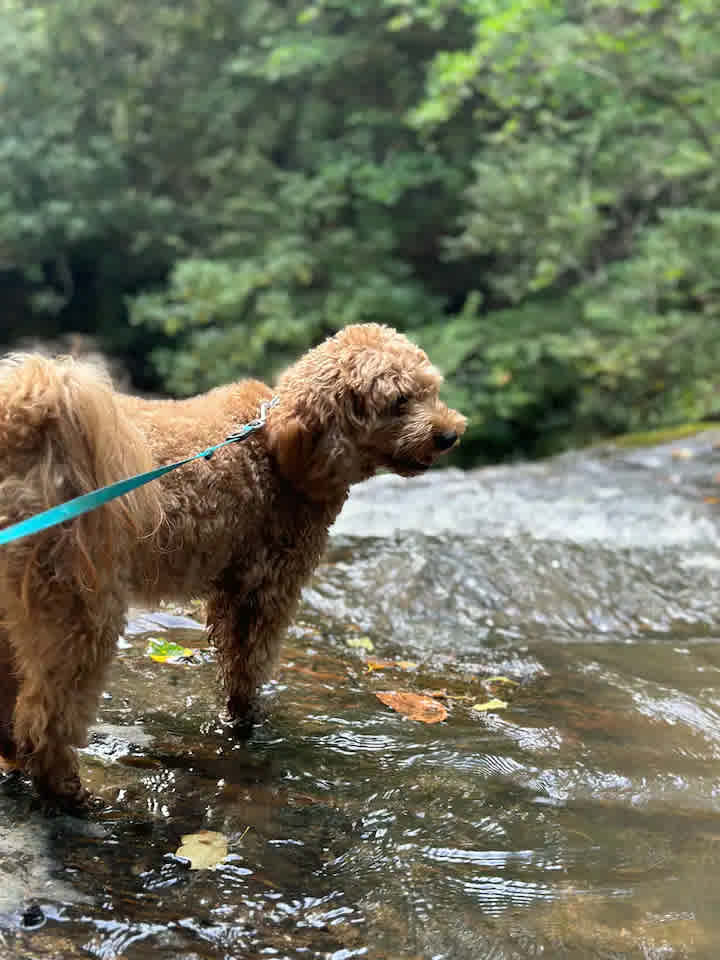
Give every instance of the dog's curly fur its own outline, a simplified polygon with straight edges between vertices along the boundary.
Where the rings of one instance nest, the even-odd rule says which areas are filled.
[[[269,678],[284,632],[296,609],[302,588],[323,553],[329,528],[347,497],[349,487],[384,467],[406,477],[422,472],[453,445],[465,428],[465,419],[438,400],[441,377],[422,350],[388,327],[371,324],[348,327],[306,354],[280,377],[276,390],[280,403],[270,411],[265,427],[240,444],[229,446],[76,520],[0,548],[0,754],[30,774],[43,796],[66,807],[84,800],[74,747],[84,745],[130,600],[151,604],[162,598],[206,597],[210,635],[217,649],[230,715],[242,724],[252,717],[258,688]],[[116,393],[101,371],[72,360],[31,355],[7,358],[0,373],[0,528],[95,488],[195,453],[257,416],[259,405],[274,393],[258,381],[243,381],[182,401],[141,399]]]

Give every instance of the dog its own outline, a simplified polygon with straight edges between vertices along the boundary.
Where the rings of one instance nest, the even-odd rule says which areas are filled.
[[[117,393],[104,372],[73,359],[25,355],[6,358],[0,371],[0,527],[4,527],[101,486],[186,457],[225,437],[258,415],[260,404],[278,397],[263,427],[246,438],[72,521],[0,547],[0,755],[30,776],[47,805],[74,810],[91,800],[81,783],[76,748],[85,745],[130,601],[153,605],[162,599],[206,598],[208,631],[216,650],[230,717],[245,732],[259,716],[258,690],[270,677],[284,633],[296,612],[302,588],[323,555],[329,531],[352,487],[384,467],[406,478],[422,474],[459,441],[467,420],[438,399],[441,376],[422,350],[393,329],[375,323],[349,326],[305,354],[279,378],[275,391],[257,380],[245,380],[184,400],[146,399]]]

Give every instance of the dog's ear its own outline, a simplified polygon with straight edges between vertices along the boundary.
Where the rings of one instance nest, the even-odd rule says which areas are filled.
[[[332,499],[347,486],[347,482],[338,474],[343,460],[337,456],[337,451],[332,451],[327,441],[327,432],[320,430],[314,431],[294,416],[268,423],[268,447],[274,458],[281,473],[293,486],[301,491],[311,500],[320,501]]]

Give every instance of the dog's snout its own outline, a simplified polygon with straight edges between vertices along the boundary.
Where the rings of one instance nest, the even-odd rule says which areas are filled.
[[[443,451],[451,448],[456,442],[458,438],[457,432],[453,430],[448,430],[434,434],[434,442],[436,449]]]

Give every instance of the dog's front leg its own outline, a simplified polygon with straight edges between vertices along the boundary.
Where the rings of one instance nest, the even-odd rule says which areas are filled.
[[[208,623],[211,639],[216,649],[227,700],[227,710],[239,735],[249,735],[253,725],[264,717],[259,697],[260,687],[269,679],[278,656],[283,635],[292,615],[286,604],[273,603],[273,591],[255,591],[241,598],[227,590],[218,590],[208,599]]]

